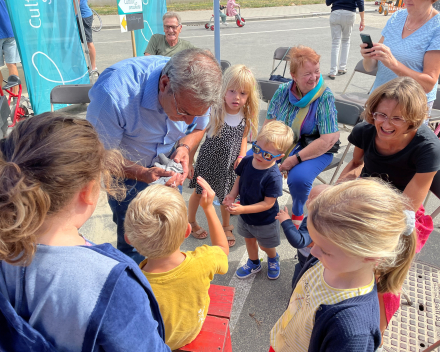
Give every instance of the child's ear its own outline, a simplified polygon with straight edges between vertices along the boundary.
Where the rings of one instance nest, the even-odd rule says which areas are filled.
[[[126,234],[124,232],[124,239],[127,244],[131,245],[131,244]]]
[[[275,161],[282,159],[285,155],[286,154],[281,154],[280,156],[275,158]]]
[[[94,180],[92,180],[83,187],[80,192],[80,197],[82,201],[88,205],[93,205],[94,203],[94,194],[96,185],[96,181]]]
[[[185,239],[188,238],[192,230],[192,228],[190,224],[188,222],[187,227],[185,234]]]

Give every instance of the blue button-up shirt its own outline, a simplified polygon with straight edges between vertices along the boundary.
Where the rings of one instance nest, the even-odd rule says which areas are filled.
[[[4,0],[0,0],[0,39],[15,37],[12,29],[11,23],[7,9],[6,4]]]
[[[101,140],[107,149],[119,148],[128,160],[135,162],[145,167],[152,166],[160,153],[169,154],[175,143],[184,136],[188,126],[184,121],[171,121],[160,105],[158,97],[160,76],[163,68],[170,58],[159,56],[147,56],[124,60],[106,69],[101,75],[90,91],[89,95],[91,102],[88,107],[87,114],[87,120],[91,122],[97,130]],[[196,117],[193,122],[197,121],[197,129],[205,129],[209,121],[208,113],[200,117]]]

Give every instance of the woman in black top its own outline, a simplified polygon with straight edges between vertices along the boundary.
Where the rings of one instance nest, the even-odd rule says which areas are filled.
[[[427,104],[426,95],[421,85],[411,78],[407,77],[398,77],[379,87],[370,96],[366,103],[364,114],[364,122],[355,126],[348,138],[349,142],[355,146],[353,157],[341,174],[339,181],[362,177],[379,177],[388,181],[398,189],[408,196],[416,213],[416,226],[418,237],[417,253],[423,246],[433,229],[433,223],[430,215],[425,215],[422,203],[427,195],[434,177],[440,167],[440,142],[436,135],[423,123],[427,116]],[[393,295],[385,294],[381,303],[381,329],[385,330],[387,324],[399,306],[400,299]]]

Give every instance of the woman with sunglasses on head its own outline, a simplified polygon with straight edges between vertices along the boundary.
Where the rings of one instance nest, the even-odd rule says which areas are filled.
[[[370,96],[366,103],[366,108],[364,112],[364,122],[355,126],[347,140],[355,146],[353,158],[344,169],[339,179],[341,181],[362,177],[379,177],[389,182],[408,197],[416,214],[416,226],[418,238],[417,253],[421,250],[433,228],[433,223],[431,217],[424,214],[422,203],[428,193],[433,179],[440,167],[440,142],[436,135],[423,123],[427,116],[427,98],[422,86],[413,79],[408,77],[400,77],[392,80],[376,89]],[[385,293],[381,302],[381,330],[384,331],[389,321],[399,306],[400,297]]]
[[[334,96],[330,90],[325,84],[320,71],[320,56],[312,48],[301,46],[291,48],[290,55],[290,73],[294,81],[280,85],[269,104],[266,123],[271,120],[275,119],[284,123],[293,130],[294,136],[292,147],[287,154],[289,156],[281,163],[280,170],[288,173],[287,181],[292,198],[292,219],[297,229],[304,217],[304,207],[314,180],[332,161],[333,155],[330,150],[339,139],[339,134]]]

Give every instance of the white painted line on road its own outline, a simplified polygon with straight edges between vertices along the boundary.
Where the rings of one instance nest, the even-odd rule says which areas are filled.
[[[251,288],[256,275],[258,275],[258,273],[244,279],[238,279],[234,272],[232,279],[230,281],[228,286],[235,287],[235,293],[233,307],[229,324],[231,332],[232,333],[238,320],[240,316],[245,302]],[[248,259],[248,254],[246,249],[235,271],[246,263]],[[261,254],[259,250],[259,259]]]
[[[242,35],[253,34],[269,33],[280,32],[297,31],[308,30],[321,29],[326,28],[327,30],[330,26],[323,26],[323,27],[303,28],[288,29],[278,30],[274,30],[255,32],[247,32],[225,33],[221,34],[221,37],[226,36]],[[188,39],[192,38],[213,37],[214,33],[212,33],[208,35],[196,36],[183,36],[180,38]]]
[[[226,33],[222,33],[221,36],[229,36],[242,35],[253,34],[268,33],[281,32],[296,31],[309,30],[329,28],[329,26],[324,26],[322,27],[302,28],[286,29],[278,30],[274,30],[255,32],[246,32]],[[213,37],[214,33],[211,33],[207,35],[195,36],[181,36],[182,39],[198,38],[207,37]],[[98,42],[94,42],[94,44],[105,44],[116,43],[131,42],[131,40],[125,40],[123,41],[116,41]]]

